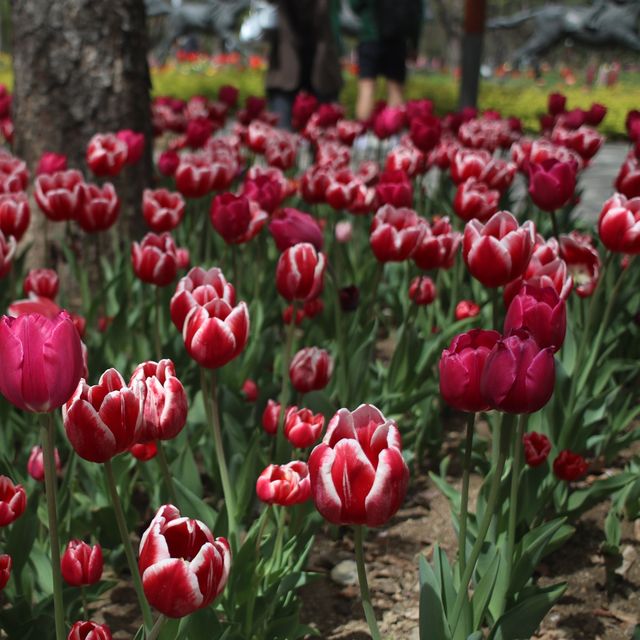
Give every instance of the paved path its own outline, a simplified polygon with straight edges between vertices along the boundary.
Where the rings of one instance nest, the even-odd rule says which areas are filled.
[[[606,143],[596,156],[590,167],[583,172],[580,181],[580,185],[583,189],[581,201],[577,208],[578,213],[586,219],[595,221],[598,217],[603,204],[614,192],[613,183],[628,152],[629,144],[620,142]]]

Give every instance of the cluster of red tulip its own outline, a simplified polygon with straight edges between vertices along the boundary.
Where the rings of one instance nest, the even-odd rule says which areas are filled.
[[[91,185],[57,153],[45,153],[37,168],[32,195],[49,221],[76,221],[83,233],[112,232],[115,252],[104,290],[92,296],[86,281],[76,314],[71,284],[48,266],[30,270],[22,282],[25,299],[14,301],[13,279],[8,287],[7,315],[0,319],[0,393],[20,411],[42,414],[41,445],[25,440],[27,475],[46,486],[56,640],[110,640],[108,625],[86,619],[69,624],[71,594],[61,583],[84,589],[98,583],[114,554],[97,523],[76,516],[93,501],[111,504],[140,607],[145,638],[157,638],[166,618],[194,618],[180,627],[181,637],[205,638],[197,628],[241,628],[246,638],[303,637],[291,606],[293,586],[274,589],[302,573],[313,530],[300,524],[313,506],[330,524],[352,525],[365,613],[374,640],[380,638],[365,576],[362,527],[381,527],[397,513],[408,491],[409,471],[400,433],[420,466],[423,442],[440,402],[469,415],[462,492],[454,502],[459,540],[456,584],[433,588],[427,563],[421,572],[451,637],[469,637],[526,601],[533,566],[520,585],[526,539],[544,547],[538,528],[543,519],[571,513],[567,492],[579,489],[591,459],[629,439],[597,433],[584,412],[598,413],[580,397],[614,392],[608,380],[592,383],[599,364],[618,344],[606,336],[632,258],[640,252],[640,114],[631,111],[626,124],[634,145],[600,214],[597,238],[568,224],[580,176],[604,141],[596,128],[607,112],[602,105],[568,111],[563,96],[551,94],[540,138],[526,137],[518,120],[469,109],[438,118],[429,100],[414,100],[399,108],[380,105],[367,123],[349,120],[343,108],[301,92],[293,105],[294,134],[280,130],[262,98],[249,97],[240,108],[237,89],[222,86],[217,98],[155,98],[152,111],[153,131],[163,149],[155,159],[161,183],[144,189],[140,210],[150,232],[121,253],[116,229],[121,202],[110,180],[145,155],[148,141],[132,130],[96,134],[87,144],[86,165],[99,182]],[[17,248],[30,223],[28,166],[6,150],[0,158],[0,279],[18,271]],[[491,423],[493,453],[475,516],[468,512],[468,497],[476,419],[482,412]],[[29,517],[21,470],[0,478],[0,528]],[[24,561],[0,554],[0,588],[17,602],[22,594]],[[479,610],[468,587],[475,578],[496,585],[499,569],[509,584],[492,587]],[[509,191],[515,180],[529,184],[522,220],[506,209],[521,210]],[[143,482],[148,504],[134,517],[128,494]],[[529,487],[539,514],[530,515],[517,493],[520,484]],[[396,347],[389,363],[377,354],[384,337]],[[498,502],[511,484],[508,517],[501,517]],[[81,485],[92,497],[75,506],[72,490]],[[134,526],[142,532],[137,558],[129,538]],[[6,128],[6,93],[0,92],[0,127]],[[224,617],[213,614],[213,601],[223,602]],[[603,312],[602,292],[615,278]],[[145,301],[150,289],[155,294],[153,314]],[[27,425],[16,411],[7,424]],[[614,253],[626,256],[618,274]],[[550,455],[553,462],[545,479],[540,481]]]

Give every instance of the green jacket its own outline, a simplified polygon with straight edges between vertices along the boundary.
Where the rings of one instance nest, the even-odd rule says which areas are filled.
[[[379,40],[379,32],[377,24],[376,0],[350,0],[351,7],[361,21],[359,31],[358,38],[360,42],[373,42]]]
[[[360,42],[374,42],[380,39],[378,25],[377,4],[377,0],[349,0],[351,7],[361,21],[358,37]],[[407,34],[407,40],[413,48],[417,49],[422,28],[422,24],[424,12],[422,1],[419,3],[420,19],[416,21],[415,28],[411,33]]]

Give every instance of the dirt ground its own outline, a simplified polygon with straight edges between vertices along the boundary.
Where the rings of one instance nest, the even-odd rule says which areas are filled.
[[[538,569],[539,583],[543,585],[566,581],[569,589],[547,616],[535,638],[543,640],[628,640],[640,618],[640,523],[624,523],[622,544],[629,566],[624,577],[617,576],[610,596],[605,587],[605,558],[600,547],[604,541],[603,524],[609,505],[605,502],[584,514],[577,523],[575,536],[561,549],[545,559]],[[447,500],[427,479],[416,483],[405,504],[388,526],[380,530],[370,530],[365,548],[370,588],[382,633],[386,640],[418,640],[418,558],[421,553],[431,557],[433,546],[437,542],[452,559],[457,548]],[[330,579],[331,569],[340,561],[353,559],[353,546],[351,534],[347,529],[340,541],[319,535],[309,567],[322,576],[303,590],[303,618],[316,626],[324,640],[365,640],[370,638],[359,600],[358,585],[341,586]],[[475,477],[473,484],[477,487],[480,479]]]

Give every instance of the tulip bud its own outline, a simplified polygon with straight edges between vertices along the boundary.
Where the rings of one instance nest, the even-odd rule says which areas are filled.
[[[331,420],[322,443],[315,447],[309,459],[309,467],[312,496],[317,509],[329,522],[336,524],[365,524],[370,527],[382,526],[395,514],[405,497],[410,472],[402,455],[400,434],[395,422],[386,418],[377,408],[371,405],[362,405],[352,412],[346,409],[340,409]]]
[[[236,106],[238,101],[239,91],[236,87],[229,85],[224,85],[219,88],[218,95],[218,100],[228,106],[232,108]]]
[[[480,312],[480,306],[470,300],[462,300],[456,305],[455,312],[455,319],[460,320],[464,319],[478,316]]]
[[[308,243],[314,246],[317,251],[321,251],[323,244],[323,236],[322,231],[316,220],[308,214],[292,208],[284,208],[282,212],[275,216],[269,225],[269,231],[273,237],[278,250],[282,252],[289,248],[301,243]]]
[[[158,158],[157,164],[159,172],[166,177],[170,177],[174,176],[180,162],[180,158],[178,154],[175,150],[166,150],[161,153]]]
[[[286,419],[284,423],[284,432],[286,437],[295,448],[304,448],[312,446],[320,437],[324,423],[324,416],[321,414],[314,415],[309,409],[299,409],[296,407],[290,407],[287,412]]]
[[[251,203],[245,196],[236,196],[231,193],[222,193],[213,199],[210,212],[210,219],[214,228],[228,244],[240,244],[248,241],[257,235],[264,225],[268,217],[267,213],[261,210],[256,203]]]
[[[245,302],[240,302],[235,308],[222,299],[214,299],[211,303],[205,306],[197,306],[191,309],[184,322],[183,337],[186,349],[189,354],[197,363],[206,368],[215,369],[223,366],[239,355],[243,351],[248,339],[250,325],[248,308]]]
[[[553,352],[550,347],[540,348],[534,339],[528,332],[519,330],[498,341],[487,358],[480,380],[480,390],[483,397],[492,408],[509,413],[532,413],[544,407],[552,396],[555,382],[555,370]]]
[[[69,542],[63,555],[61,561],[61,570],[62,576],[66,583],[71,586],[86,586],[94,584],[100,580],[103,570],[103,557],[101,545],[99,543],[92,547],[83,541],[75,539]]]
[[[263,169],[269,173],[255,173],[256,167],[254,166],[249,172],[247,178],[243,184],[241,194],[249,199],[250,201],[258,203],[260,209],[265,211],[270,214],[276,212],[276,216],[281,217],[281,213],[276,211],[288,193],[289,188],[287,180],[282,172],[274,168]],[[283,216],[286,220],[291,217],[291,212],[297,212],[297,210],[287,208],[283,210]],[[309,241],[315,244],[313,240],[305,238],[305,241]],[[297,241],[290,243],[294,245]]]
[[[423,232],[411,256],[417,266],[422,270],[441,269],[448,269],[452,267],[455,261],[462,237],[460,233],[454,231],[447,216],[439,219],[435,219],[430,223],[425,220],[421,221]]]
[[[26,494],[22,485],[13,483],[10,478],[0,475],[0,527],[7,526],[19,518],[25,510],[26,504]]]
[[[353,228],[351,222],[347,221],[340,221],[336,223],[335,230],[335,237],[337,242],[341,244],[345,244],[351,241],[353,234]]]
[[[12,566],[12,557],[6,554],[2,554],[0,557],[0,592],[4,589],[10,577]]]
[[[45,174],[37,177],[35,183],[34,197],[44,215],[49,219],[55,222],[75,219],[79,212],[82,205],[82,190],[83,178],[81,173],[75,170],[57,172],[51,175]]]
[[[140,159],[144,151],[145,142],[145,138],[143,133],[136,132],[130,129],[125,129],[117,132],[116,137],[121,140],[124,141],[127,147],[127,153],[126,164],[136,164]]]
[[[289,369],[289,375],[293,386],[299,393],[308,393],[309,391],[320,390],[326,387],[332,372],[333,362],[327,351],[314,347],[302,349],[295,354],[291,361]]]
[[[105,134],[97,134],[92,137],[87,147],[86,156],[87,164],[92,172],[97,176],[115,176],[119,174],[127,160],[128,152],[127,144],[113,134],[109,133]]]
[[[567,99],[566,96],[560,93],[551,93],[548,97],[548,110],[550,114],[554,115],[558,115],[565,112]]]
[[[77,621],[71,628],[67,640],[112,640],[112,635],[109,627],[105,624],[101,624],[91,621]]]
[[[23,285],[23,290],[26,295],[33,293],[37,296],[48,298],[53,300],[57,295],[59,287],[59,278],[57,273],[52,269],[31,269],[25,278]]]
[[[32,478],[39,482],[44,482],[44,464],[42,447],[36,445],[31,450],[27,465],[27,472]],[[61,462],[58,450],[56,447],[54,450],[54,456],[56,471],[59,474],[61,470]]]
[[[468,332],[460,334],[453,339],[448,350],[443,351],[439,364],[440,382],[440,393],[447,404],[459,410],[470,412],[486,411],[491,405],[482,395],[480,387],[480,381],[488,356],[500,338],[499,332],[475,329]]]
[[[463,257],[472,275],[487,287],[499,287],[522,275],[530,259],[535,238],[535,229],[531,221],[526,221],[520,228],[514,216],[505,210],[495,214],[484,226],[479,220],[472,220],[466,224],[463,240]]]
[[[276,286],[279,293],[288,301],[299,300],[309,300],[315,298],[321,293],[323,286],[323,279],[326,263],[325,256],[319,252],[309,243],[299,243],[285,250],[279,258],[276,271]]]
[[[4,364],[0,368],[0,392],[13,404],[23,410],[35,412],[47,412],[62,406],[69,398],[78,384],[84,366],[83,361],[81,341],[73,322],[66,312],[60,312],[52,319],[31,313],[15,318],[4,316],[0,319],[0,361]]]
[[[551,450],[551,443],[547,437],[543,434],[535,432],[532,432],[523,434],[523,444],[526,464],[531,467],[537,467],[543,464],[546,460]]]
[[[180,516],[179,510],[172,505],[164,505],[158,511],[141,539],[139,551],[139,568],[142,578],[144,592],[150,604],[163,614],[172,618],[182,617],[208,606],[224,589],[228,579],[231,562],[231,554],[229,544],[225,538],[215,538],[203,522]]]
[[[339,300],[342,311],[347,312],[353,312],[358,308],[360,296],[359,290],[356,285],[350,285],[339,289]]]
[[[262,502],[284,506],[289,506],[305,502],[310,498],[311,492],[308,467],[306,463],[301,461],[294,461],[284,465],[269,465],[260,475],[256,483],[256,494]]]
[[[630,254],[640,254],[640,197],[628,199],[623,194],[616,194],[604,203],[599,219],[598,228],[600,237],[604,245],[612,251]]]
[[[435,300],[436,294],[436,288],[432,279],[427,276],[417,276],[411,281],[409,289],[409,297],[416,305],[423,306],[429,305]]]
[[[541,209],[548,212],[552,212],[566,205],[574,195],[576,184],[576,171],[575,166],[568,162],[560,162],[552,157],[539,163],[530,163],[529,168],[529,194],[536,205]]]
[[[539,347],[551,347],[554,353],[560,349],[564,340],[566,331],[566,304],[551,287],[540,288],[529,285],[524,285],[519,294],[514,297],[507,311],[504,326],[504,334],[509,335],[513,330],[524,329],[529,331]]]
[[[160,233],[170,231],[177,227],[181,222],[184,216],[186,203],[180,193],[175,192],[171,192],[166,189],[156,189],[158,190],[145,189],[143,193],[143,216],[147,224],[153,232]]]
[[[562,450],[553,462],[553,469],[554,473],[558,479],[568,482],[576,481],[585,475],[588,468],[588,464],[582,456],[569,450]]]
[[[146,462],[154,458],[158,452],[158,444],[154,441],[149,442],[133,444],[128,451],[138,460],[142,462]]]
[[[136,395],[142,394],[143,410],[141,431],[138,436],[138,442],[144,442],[156,440],[167,440],[175,438],[185,426],[188,412],[188,403],[186,394],[182,384],[176,376],[175,368],[173,362],[167,358],[158,362],[150,361],[138,365],[132,374],[129,385]],[[143,384],[135,384],[138,380]]]
[[[459,184],[454,198],[453,205],[454,210],[461,219],[468,221],[475,218],[483,222],[487,221],[490,217],[498,211],[500,196],[500,191],[493,189],[489,189],[486,184],[478,181],[474,178],[469,179]]]
[[[0,195],[0,230],[6,237],[13,236],[16,242],[20,241],[29,225],[30,219],[30,210],[28,198],[24,193],[19,192]]]
[[[67,158],[65,155],[52,152],[44,152],[40,158],[37,166],[36,173],[37,176],[45,174],[52,174],[61,171],[67,171]]]
[[[599,254],[592,243],[592,239],[587,235],[573,231],[568,235],[560,235],[560,255],[565,262],[572,276],[576,293],[581,297],[588,297],[593,293],[599,280],[601,262]]]
[[[90,386],[82,379],[75,392],[63,408],[63,420],[66,433],[71,444],[80,457],[93,462],[102,463],[127,450],[139,439],[143,418],[144,392],[142,388],[135,390],[127,387],[121,375],[114,369],[109,369],[103,373],[97,385]],[[134,381],[140,387],[145,387],[141,381]]]
[[[380,176],[379,181],[375,188],[377,196],[382,204],[390,205],[397,208],[405,208],[413,206],[413,186],[407,175],[402,171],[385,171]]]
[[[225,278],[223,272],[218,268],[212,268],[207,271],[200,267],[194,267],[179,282],[170,303],[170,313],[172,321],[178,330],[182,332],[185,320],[190,310],[197,306],[207,307],[213,304],[216,299],[221,299],[233,307],[236,301],[235,289]]]
[[[166,286],[171,283],[177,275],[178,267],[177,248],[173,239],[169,233],[163,233],[159,235],[148,233],[140,243],[133,242],[131,252],[133,269],[136,276],[144,282],[160,286]]]
[[[414,210],[403,208],[396,208],[390,205],[384,205],[377,212],[372,222],[370,230],[370,245],[377,260],[381,262],[400,262],[410,257],[413,253],[425,232],[424,220],[419,217]]]
[[[242,392],[247,402],[252,403],[256,402],[258,397],[259,391],[258,387],[254,380],[250,379],[246,379],[242,386]]]
[[[265,432],[273,436],[277,434],[280,414],[280,409],[281,405],[277,402],[269,398],[262,415],[262,426]]]
[[[86,233],[92,233],[106,230],[112,226],[116,222],[120,209],[120,201],[114,187],[111,183],[105,183],[101,186],[90,184],[82,184],[82,192],[81,205],[77,217],[78,224]]]

